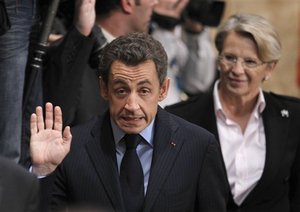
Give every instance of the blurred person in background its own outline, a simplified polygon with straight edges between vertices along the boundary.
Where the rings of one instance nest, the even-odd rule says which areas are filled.
[[[228,211],[251,212],[292,212],[300,211],[300,138],[299,134],[300,118],[300,99],[263,91],[262,84],[270,78],[281,56],[281,45],[278,34],[270,23],[263,17],[253,14],[237,14],[232,16],[220,26],[216,35],[215,42],[219,54],[218,59],[218,68],[220,76],[216,82],[212,91],[198,95],[186,101],[168,107],[165,109],[189,121],[205,128],[214,134],[220,142],[224,162],[227,172],[228,185],[231,189],[231,198],[227,205]]]
[[[0,156],[0,170],[1,168],[0,177],[0,212],[40,212],[40,202],[39,183],[36,177],[32,174],[28,173],[28,171],[24,169],[20,166],[15,163],[11,160]]]
[[[162,107],[179,101],[186,98],[186,94],[190,96],[206,91],[210,89],[216,77],[216,58],[214,48],[210,36],[210,27],[214,27],[218,25],[222,17],[225,5],[224,1],[204,0],[161,0],[154,10],[153,21],[154,25],[152,35],[162,43],[166,49],[169,59],[169,70],[168,74],[173,81],[170,85],[174,87],[174,93],[170,92],[166,100],[161,103]],[[169,13],[165,12],[169,7],[174,8]]]
[[[0,1],[3,11],[6,11],[7,16],[7,20],[9,24],[7,31],[0,35],[0,82],[0,133],[0,155],[4,156],[18,163],[20,157],[21,145],[22,112],[23,91],[25,80],[25,73],[29,48],[30,38],[33,26],[37,17],[37,2],[34,0],[26,1],[10,0]]]

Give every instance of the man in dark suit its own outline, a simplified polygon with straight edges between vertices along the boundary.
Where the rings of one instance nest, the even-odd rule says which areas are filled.
[[[0,157],[0,170],[1,168],[0,177],[0,211],[7,212],[24,212],[22,211],[31,212],[36,212],[40,211],[39,208],[39,185],[38,181],[35,176],[34,176],[15,163],[5,158]]]
[[[73,128],[71,136],[70,128],[66,127],[63,133],[61,111],[59,107],[54,107],[54,123],[52,104],[46,103],[46,116],[44,125],[42,108],[38,107],[31,118],[31,149],[33,172],[39,175],[51,175],[42,180],[46,182],[51,178],[55,178],[51,188],[51,204],[53,209],[70,207],[79,208],[98,208],[108,211],[131,211],[128,206],[129,202],[124,194],[125,190],[122,179],[123,165],[127,152],[123,139],[124,135],[138,135],[142,138],[135,151],[142,170],[142,205],[137,211],[225,211],[228,191],[224,169],[221,160],[220,149],[213,135],[207,131],[180,118],[168,113],[158,106],[158,102],[163,100],[167,94],[170,80],[166,77],[167,63],[167,56],[161,44],[150,36],[142,33],[133,33],[116,39],[106,46],[101,53],[101,77],[100,81],[101,89],[101,94],[109,103],[109,112],[88,122]],[[64,157],[68,153],[72,136],[73,140],[69,153],[64,160]],[[133,203],[137,202],[133,195],[129,195]]]

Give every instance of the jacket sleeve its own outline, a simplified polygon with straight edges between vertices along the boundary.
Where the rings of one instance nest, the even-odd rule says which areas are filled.
[[[210,212],[217,212],[226,211],[226,207],[229,193],[229,189],[227,180],[226,175],[225,168],[222,161],[221,151],[219,146],[216,140],[213,137],[212,140],[207,148],[206,155],[202,165],[202,171],[200,177],[198,189],[198,195],[197,199],[198,205],[195,211]]]
[[[300,146],[299,144],[298,149],[296,155],[296,157],[292,168],[290,182],[290,192],[289,196],[290,200],[291,212],[296,212],[300,211]]]
[[[81,80],[86,69],[95,40],[90,37],[86,37],[80,34],[74,26],[66,35],[61,42],[56,46],[51,48],[51,49],[47,54],[47,59],[44,75],[44,99],[51,102],[55,105],[61,106],[64,116],[64,125],[70,125],[74,119],[76,111],[76,102],[79,98],[78,96],[80,92]]]

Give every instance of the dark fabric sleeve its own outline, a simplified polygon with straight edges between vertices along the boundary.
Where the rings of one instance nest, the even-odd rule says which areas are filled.
[[[74,26],[67,34],[59,45],[51,48],[47,55],[46,65],[44,75],[44,100],[52,102],[55,105],[61,106],[64,116],[64,125],[68,125],[73,122],[75,117],[77,102],[80,94],[81,80],[85,72],[95,40],[89,37],[86,37],[80,34]]]
[[[290,192],[289,196],[290,200],[291,212],[296,212],[300,211],[300,146],[299,146],[297,151],[296,156],[292,169],[291,173],[290,186]]]
[[[227,181],[225,168],[222,162],[222,158],[220,148],[216,140],[212,138],[210,143],[207,148],[206,155],[201,168],[202,171],[199,182],[197,202],[199,202],[197,206],[196,211],[209,212],[217,212],[226,211],[226,207],[228,199],[229,189]]]

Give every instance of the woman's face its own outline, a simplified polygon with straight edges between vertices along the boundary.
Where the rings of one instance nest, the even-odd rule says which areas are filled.
[[[224,94],[233,96],[238,97],[248,97],[252,98],[256,97],[259,91],[261,85],[263,81],[266,77],[270,77],[271,73],[275,66],[274,64],[267,63],[263,63],[258,57],[257,47],[255,43],[252,39],[243,36],[234,32],[230,32],[225,39],[222,52],[220,52],[219,62],[220,76],[220,87]]]

